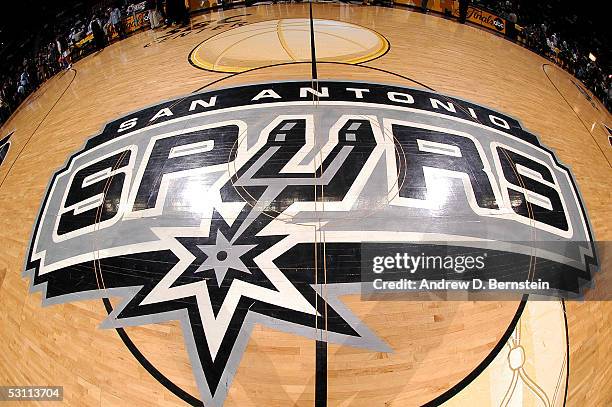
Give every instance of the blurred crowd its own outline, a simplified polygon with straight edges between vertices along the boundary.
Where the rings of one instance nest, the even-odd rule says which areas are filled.
[[[69,69],[75,61],[103,48],[109,43],[120,40],[142,28],[154,28],[173,24],[186,25],[190,19],[183,0],[123,0],[112,3],[113,0],[101,0],[100,5],[87,16],[72,16],[45,32],[37,33],[37,46],[24,55],[21,64],[5,66],[0,74],[0,123],[4,122],[26,97],[48,79],[63,70]],[[584,39],[570,38],[561,34],[554,19],[538,11],[533,5],[519,0],[472,0],[471,4],[488,10],[506,19],[508,23],[508,35],[511,40],[517,40],[527,47],[560,65],[578,78],[610,109],[612,101],[612,86],[610,76],[593,58]],[[461,0],[461,4],[467,11],[468,0]],[[514,29],[515,24],[523,28],[520,32]]]
[[[157,0],[135,1],[124,0],[112,3],[106,2],[106,6],[94,8],[88,16],[81,15],[71,16],[46,32],[36,33],[37,46],[25,53],[20,64],[4,65],[0,74],[0,123],[4,122],[29,94],[33,92],[47,80],[59,72],[70,69],[73,63],[82,58],[102,49],[112,42],[121,40],[130,34],[141,29],[154,28],[170,25],[186,25],[189,21],[189,16],[183,0]]]
[[[516,23],[522,27],[520,32],[517,31],[515,38],[511,38],[560,66],[582,81],[603,103],[608,110],[612,110],[612,82],[610,66],[602,66],[597,59],[598,46],[592,43],[588,30],[585,36],[580,38],[570,35],[582,27],[576,21],[576,16],[569,15],[560,2],[550,1],[548,5],[543,5],[539,2],[534,2],[515,0],[496,1],[492,0],[472,0],[474,5],[487,9],[511,23]],[[568,25],[573,26],[573,32],[568,32]]]
[[[526,26],[523,30],[523,34],[526,46],[559,65],[565,69],[583,82],[606,106],[610,110],[612,99],[612,85],[610,74],[604,71],[600,65],[595,61],[590,58],[596,58],[589,49],[583,46],[577,41],[563,38],[560,33],[556,32],[544,23]]]

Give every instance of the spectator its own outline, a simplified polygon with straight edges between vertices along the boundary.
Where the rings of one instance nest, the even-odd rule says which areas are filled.
[[[56,43],[59,56],[59,60],[60,64],[63,69],[68,69],[71,67],[71,63],[70,52],[67,41],[64,37],[60,35],[56,38]]]
[[[187,11],[183,0],[166,0],[166,11],[168,22],[168,24],[174,24],[187,25],[189,22],[189,16]]]
[[[508,38],[514,42],[517,38],[516,24],[517,22],[517,16],[514,12],[510,12],[508,16],[507,24],[506,29]]]
[[[21,102],[25,97],[25,87],[22,85],[24,84],[19,84],[19,86],[17,88],[17,92],[19,95],[19,101]]]
[[[146,5],[148,12],[148,17],[151,29],[154,29],[160,27],[163,20],[161,15],[157,9],[157,2],[153,0],[147,0]]]
[[[26,91],[29,90],[30,80],[29,75],[27,71],[27,69],[24,69],[21,74],[20,79],[20,84],[23,88],[25,92]]]
[[[123,28],[123,25],[121,19],[121,12],[118,7],[114,7],[113,9],[109,9],[109,16],[110,22],[114,31],[118,35],[120,39],[123,39],[125,35]]]
[[[469,6],[470,0],[459,0],[459,21],[462,25],[466,22],[467,14]]]
[[[23,64],[15,66],[5,60],[0,77],[0,122],[10,116],[10,114],[27,95],[62,69],[70,68],[73,62],[95,49],[101,49],[106,45],[105,30],[110,40],[115,38],[115,32],[120,39],[126,36],[127,27],[123,23],[121,9],[113,4],[104,15],[97,13],[90,15],[72,16],[70,20],[65,20],[53,27],[51,32],[38,31],[35,43],[41,44],[38,49],[18,56],[25,59]],[[591,61],[586,57],[592,52],[599,57],[600,53],[588,39],[575,37],[576,31],[563,30],[563,20],[572,21],[575,16],[566,16],[551,7],[537,6],[540,2],[497,1],[492,0],[472,0],[477,5],[490,9],[493,13],[506,18],[508,39],[514,40],[518,39],[522,44],[559,64],[582,81],[609,109],[611,102],[612,90],[608,67],[602,69],[601,60]],[[152,28],[156,28],[167,17],[167,24],[187,24],[190,19],[183,0],[166,0],[167,11],[164,10],[164,0],[148,0],[146,6]],[[470,4],[470,0],[460,0],[460,22],[465,22]],[[135,20],[138,10],[131,1],[121,0],[124,4],[129,4],[128,12]],[[83,39],[87,38],[87,27],[93,33],[93,47]],[[515,28],[517,22],[523,26],[520,36]],[[430,2],[422,0],[420,5],[424,11]],[[539,7],[543,11],[539,14],[532,12]],[[451,0],[445,1],[439,3],[450,4]],[[105,4],[112,4],[112,0],[107,0]],[[531,12],[527,14],[525,10],[530,7]],[[125,8],[122,15],[126,15]]]
[[[161,21],[165,21],[167,20],[166,13],[164,7],[164,0],[155,0],[156,4],[156,9],[160,15],[161,17]]]
[[[98,18],[94,15],[89,25],[89,29],[92,33],[94,38],[94,45],[97,50],[103,49],[106,45],[106,41],[104,33],[102,27]]]

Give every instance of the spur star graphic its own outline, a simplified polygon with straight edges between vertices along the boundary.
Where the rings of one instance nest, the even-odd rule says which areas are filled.
[[[216,226],[210,233],[197,229],[158,228],[154,230],[165,250],[160,253],[160,275],[152,284],[126,293],[126,300],[114,309],[103,325],[107,328],[143,325],[173,320],[180,321],[194,371],[203,400],[206,405],[221,405],[227,394],[228,387],[238,367],[254,326],[260,324],[281,331],[320,340],[324,324],[323,315],[316,307],[325,308],[328,320],[325,341],[386,352],[392,351],[388,345],[380,339],[342,303],[338,296],[359,291],[359,283],[345,284],[315,284],[314,273],[318,267],[312,261],[316,245],[299,235],[263,235],[231,243]],[[215,256],[224,250],[235,266],[244,265],[248,272],[229,266],[220,286],[199,269],[214,270],[208,266],[202,267],[208,255]],[[311,263],[304,263],[305,268],[296,269],[290,265],[296,259],[306,259]]]
[[[196,245],[200,250],[206,254],[207,258],[198,268],[195,272],[202,272],[213,269],[216,276],[217,286],[221,287],[229,268],[246,273],[251,274],[248,268],[241,259],[243,255],[258,245],[232,245],[220,231],[218,231],[215,245]]]

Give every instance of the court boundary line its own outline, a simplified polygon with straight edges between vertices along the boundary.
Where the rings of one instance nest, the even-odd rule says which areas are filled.
[[[70,71],[74,72],[74,75],[66,87],[55,101],[51,107],[44,116],[27,139],[15,158],[12,162],[8,167],[5,175],[0,183],[0,189],[1,189],[9,175],[15,164],[31,140],[45,121],[49,115],[60,101],[72,84],[76,78],[78,73],[76,69],[70,67]],[[17,131],[16,128],[13,133]],[[17,114],[17,111],[13,112]],[[23,106],[23,104],[19,107]]]
[[[522,315],[528,300],[529,295],[525,294],[522,298],[516,313],[506,331],[500,340],[483,361],[459,382],[434,399],[422,405],[422,407],[431,407],[438,406],[451,399],[463,390],[479,376],[490,364],[498,355],[514,331],[515,328]]]
[[[156,380],[172,393],[179,398],[192,406],[196,407],[204,406],[204,403],[198,398],[183,389],[167,377],[158,369],[147,358],[138,348],[124,328],[115,328],[115,330],[126,347],[139,364]],[[102,298],[102,301],[107,312],[109,314],[114,311],[109,298]]]
[[[328,343],[323,337],[323,332],[327,330],[327,302],[321,297],[317,297],[316,304],[318,310],[320,304],[324,309],[323,313],[325,320],[325,326],[321,328],[320,339],[316,339],[315,344],[315,360],[314,407],[326,407],[328,396]],[[312,0],[309,3],[310,50],[311,48],[311,80],[315,88],[319,91],[316,52],[316,46],[314,25]],[[315,285],[317,285],[318,276],[319,272],[318,267],[318,261],[315,261]],[[318,96],[313,94],[313,103],[318,106]],[[323,242],[323,251],[325,251],[325,245]],[[315,254],[319,250],[315,248]],[[315,196],[316,194],[316,184],[315,186]]]
[[[602,148],[597,141],[582,119],[571,105],[565,96],[558,88],[552,80],[548,74],[545,69],[546,66],[554,66],[548,63],[541,64],[542,71],[549,81],[553,86],[557,92],[562,98],[578,119],[602,154],[604,158],[612,169],[612,164],[609,160]]]

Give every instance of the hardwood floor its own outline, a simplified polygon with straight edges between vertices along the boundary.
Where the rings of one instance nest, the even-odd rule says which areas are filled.
[[[151,375],[130,352],[114,329],[98,329],[109,314],[99,298],[41,307],[42,293],[29,293],[30,281],[22,275],[34,224],[51,178],[67,159],[111,121],[160,102],[188,96],[191,92],[273,81],[312,80],[312,61],[267,67],[235,74],[202,70],[188,63],[189,53],[204,40],[244,24],[292,18],[309,19],[309,3],[264,5],[214,12],[193,17],[189,28],[146,30],[75,63],[72,68],[53,77],[29,98],[0,129],[0,139],[14,129],[10,150],[0,170],[0,385],[63,385],[65,405],[170,406],[186,404]],[[612,241],[610,216],[612,153],[603,124],[612,127],[611,115],[596,99],[588,100],[578,87],[579,81],[534,53],[484,31],[435,16],[413,12],[403,8],[364,7],[332,4],[313,4],[313,18],[346,22],[376,31],[390,42],[389,51],[359,65],[317,63],[318,79],[378,82],[438,92],[494,109],[517,119],[572,170],[597,241]],[[451,405],[496,405],[513,373],[504,364],[510,351],[503,338],[519,307],[519,301],[363,301],[361,295],[342,295],[342,303],[396,351],[389,353],[330,343],[327,350],[327,404],[335,406],[419,406],[444,394],[471,373],[501,344],[500,356],[472,383],[447,402]],[[609,357],[612,304],[608,301],[591,300],[565,302],[569,346],[562,335],[565,322],[561,302],[530,302],[522,320],[528,375],[548,390],[550,405],[563,405],[565,346],[569,347],[569,380],[567,406],[603,406],[612,404],[612,374]],[[225,400],[225,406],[311,406],[316,402],[316,343],[312,339],[256,324]],[[146,359],[164,376],[195,398],[200,397],[179,321],[125,327],[127,335]],[[606,275],[612,265],[609,252],[601,252],[601,272],[590,298],[606,298]],[[517,405],[542,405],[526,386],[513,402]],[[123,300],[115,295],[110,301],[115,309]],[[551,340],[547,357],[543,341]],[[267,43],[261,43],[261,53],[265,55]]]

